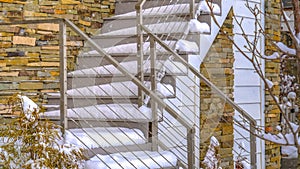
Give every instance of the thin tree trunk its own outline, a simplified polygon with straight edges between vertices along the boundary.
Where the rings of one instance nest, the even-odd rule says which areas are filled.
[[[294,21],[295,35],[299,40],[300,34],[299,35],[300,31],[300,15],[299,0],[293,0],[294,9],[293,13],[294,11]],[[297,59],[300,60],[300,48],[298,43],[296,42],[295,46],[297,54]]]

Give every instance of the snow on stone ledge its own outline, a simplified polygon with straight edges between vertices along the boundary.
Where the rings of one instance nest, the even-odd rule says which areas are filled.
[[[91,159],[87,161],[86,160],[85,167],[87,169],[93,169],[97,168],[106,169],[111,168],[116,169],[120,169],[124,168],[129,169],[147,169],[152,168],[150,169],[158,168],[175,167],[177,162],[177,158],[176,157],[172,152],[168,151],[157,152],[145,151],[137,151],[135,152],[118,153],[107,155],[99,155],[99,154],[95,156]]]

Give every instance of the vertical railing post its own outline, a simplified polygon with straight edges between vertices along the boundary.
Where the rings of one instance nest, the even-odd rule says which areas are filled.
[[[250,148],[251,146],[250,151],[250,157],[251,163],[250,161],[251,167],[251,169],[256,169],[257,167],[256,150],[257,152],[256,147],[256,138],[254,134],[255,132],[255,126],[250,120]]]
[[[138,79],[142,82],[144,82],[144,72],[143,59],[144,61],[143,52],[143,31],[141,26],[143,23],[142,8],[142,4],[136,6],[137,24],[136,30],[137,34],[137,58],[138,58],[137,62],[138,66],[137,64]],[[140,107],[143,103],[144,95],[144,93],[140,87],[138,89],[138,104]]]
[[[190,19],[193,19],[195,14],[195,0],[190,0],[190,7],[189,5],[190,9]]]
[[[150,99],[151,101],[152,118],[151,133],[151,137],[150,137],[152,144],[152,151],[157,151],[158,149],[158,107],[157,102]],[[151,38],[150,36],[150,49],[151,67],[151,89],[155,94],[157,90],[157,82],[156,63],[156,43],[152,36]]]
[[[192,169],[197,168],[195,165],[195,126],[191,127],[193,128],[188,128],[187,131],[187,149],[188,165],[188,169]]]
[[[68,126],[67,121],[67,80],[67,63],[66,44],[66,25],[63,21],[59,23],[59,28],[60,32],[59,37],[59,42],[60,52],[59,50],[60,56],[60,99],[60,121],[62,128],[62,133],[64,136],[65,130],[66,130]]]

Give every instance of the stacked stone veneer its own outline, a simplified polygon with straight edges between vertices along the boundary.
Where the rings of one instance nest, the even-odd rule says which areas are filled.
[[[273,0],[271,1],[265,0],[265,10],[266,14],[265,21],[265,30],[267,35],[265,47],[265,53],[268,55],[278,50],[272,44],[273,41],[280,41],[280,29],[281,31],[280,22],[280,13],[281,15],[280,6],[280,0]],[[265,128],[267,132],[274,132],[276,125],[278,125],[280,121],[280,109],[276,106],[274,101],[269,94],[269,91],[265,91],[265,124],[266,128]],[[266,142],[265,145],[265,151],[266,169],[275,169],[280,168],[280,162],[281,158],[280,151],[280,146],[274,143]],[[280,60],[272,61],[267,61],[266,59],[265,66],[266,78],[270,80],[275,84],[271,91],[277,96],[279,96],[279,85],[280,77],[279,79],[280,67]]]
[[[0,105],[4,103],[7,97],[11,96],[14,92],[21,92],[31,97],[40,104],[45,101],[44,94],[48,92],[59,91],[59,25],[54,23],[44,23],[42,24],[22,24],[10,26],[0,26]],[[111,16],[114,12],[115,4],[115,0],[84,0],[80,1],[72,0],[0,0],[0,22],[11,22],[23,20],[36,20],[56,18],[66,18],[70,20],[84,32],[91,35],[95,33],[102,26],[103,18]],[[68,68],[71,71],[74,67],[75,59],[84,45],[84,41],[68,27],[67,30],[67,46]],[[5,113],[5,108],[1,105],[1,113]]]
[[[212,92],[210,88],[203,83],[201,83],[201,87],[200,92],[201,95],[200,100],[201,105],[200,109],[201,113],[201,124],[200,135],[201,141],[200,145],[201,151],[200,157],[202,162],[207,150],[211,136],[214,136],[219,140],[220,144],[219,154],[221,155],[221,165],[223,169],[233,168],[233,156],[232,152],[233,148],[233,115],[234,111],[232,107],[229,105],[216,94]],[[232,44],[225,35],[220,33],[215,40],[201,66],[201,73],[204,75],[223,91],[225,94],[231,98],[233,97],[233,83],[234,79],[233,70],[233,64],[234,60],[233,53]],[[232,23],[233,12],[231,11],[228,15],[222,29],[226,31],[230,35],[232,35],[233,28]]]

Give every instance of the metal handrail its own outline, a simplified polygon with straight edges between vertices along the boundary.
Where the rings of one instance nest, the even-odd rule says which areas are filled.
[[[195,149],[194,146],[195,128],[193,124],[191,124],[184,119],[173,109],[170,106],[163,102],[163,100],[154,92],[149,89],[137,78],[129,72],[117,61],[110,55],[107,53],[98,45],[90,38],[85,34],[75,25],[70,21],[68,19],[64,19],[64,22],[69,26],[78,34],[85,40],[90,43],[90,44],[98,53],[102,55],[113,65],[121,72],[126,76],[132,80],[132,82],[136,84],[145,94],[149,95],[151,99],[153,99],[154,102],[160,106],[164,107],[167,112],[173,117],[177,120],[187,129],[188,137],[188,168],[194,168],[195,163],[194,154]]]
[[[204,76],[196,69],[185,60],[177,53],[166,44],[162,41],[146,27],[143,25],[141,25],[142,30],[146,33],[164,48],[173,55],[177,59],[181,62],[195,75],[207,85],[213,89],[218,95],[228,103],[245,118],[249,121],[250,127],[250,140],[251,150],[251,165],[254,166],[256,165],[256,157],[252,155],[253,154],[255,154],[256,150],[256,143],[255,139],[256,139],[254,134],[255,132],[255,127],[257,124],[255,119],[253,118],[244,110],[232,100],[227,96],[216,86]]]
[[[143,16],[141,12],[143,9],[143,5],[145,4],[146,0],[141,0],[135,5],[137,21],[136,24],[137,31],[136,29],[137,35],[137,50],[138,66],[137,64],[139,74],[138,77],[141,83],[142,82],[144,81],[143,69],[144,71],[143,64],[144,57],[143,52],[143,41],[144,43],[143,36]],[[195,126],[190,127],[185,125],[184,123],[189,123],[183,119],[178,121],[183,125],[183,126],[187,128],[187,147],[188,165],[187,165],[189,169],[195,168],[195,132],[196,134]],[[151,47],[152,45],[151,52],[151,61],[155,66],[154,61],[156,54],[154,48],[155,50],[155,43],[156,39],[151,37],[150,42]],[[138,94],[139,100],[139,104],[140,106],[143,102],[144,95],[143,90],[139,88]],[[195,12],[194,5],[195,7],[195,2],[196,1],[192,0],[190,2],[190,15],[193,16]],[[157,84],[155,77],[153,78],[151,80],[151,84],[152,90],[156,88],[156,82]],[[179,114],[176,112],[169,112],[169,111],[166,106],[166,111],[170,113],[171,115],[177,119],[177,115],[181,118]],[[153,73],[152,70],[150,75],[155,76],[155,67],[152,67]],[[153,111],[157,106],[156,104],[157,102],[155,99],[155,104],[151,106]],[[153,117],[156,123],[157,123],[156,119],[158,115],[153,115]],[[157,126],[152,129],[157,131]],[[152,99],[152,96],[147,93],[145,94],[149,95]],[[152,125],[155,126],[157,125]]]
[[[148,34],[151,38],[155,39],[160,45],[172,54],[183,63],[185,64],[188,69],[207,85],[213,89],[216,93],[228,103],[245,118],[249,121],[250,125],[250,134],[251,154],[251,166],[256,166],[256,155],[255,157],[256,149],[256,139],[254,135],[255,131],[255,127],[257,124],[255,119],[253,118],[245,111],[227,96],[211,82],[206,78],[196,69],[182,58],[159,38],[151,32],[148,28],[143,25],[143,17],[141,12],[143,9],[143,5],[145,4],[146,0],[142,0],[137,3],[135,7],[137,12],[137,35],[138,39],[137,43],[138,55],[142,60],[143,58],[142,48],[143,38],[143,31]],[[195,4],[194,0],[190,0],[190,13],[192,17],[194,14],[194,8]]]
[[[66,95],[67,87],[67,69],[66,58],[67,60],[66,51],[66,25],[68,26],[82,38],[90,44],[98,53],[102,55],[114,66],[121,72],[126,76],[132,80],[132,82],[136,84],[139,88],[141,90],[151,97],[152,100],[159,106],[164,107],[167,112],[173,117],[179,121],[187,130],[188,136],[190,138],[195,138],[195,129],[193,124],[191,124],[183,118],[174,110],[170,106],[163,102],[161,98],[154,92],[149,89],[137,78],[128,71],[116,60],[112,56],[107,53],[89,37],[83,32],[74,24],[70,20],[62,18],[58,19],[34,20],[15,21],[12,23],[0,23],[0,25],[5,25],[28,24],[51,23],[56,23],[60,25],[60,82],[61,80],[60,88],[61,86],[60,95],[61,93],[60,102],[60,107],[62,131],[64,133],[67,128],[67,93]],[[191,153],[188,154],[194,154],[194,144],[193,139],[188,141],[190,145],[188,149]],[[188,164],[189,169],[194,167],[194,162]]]

